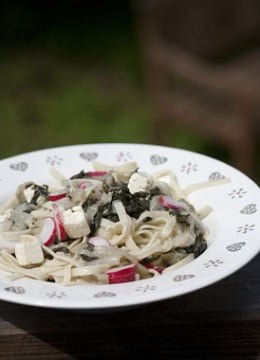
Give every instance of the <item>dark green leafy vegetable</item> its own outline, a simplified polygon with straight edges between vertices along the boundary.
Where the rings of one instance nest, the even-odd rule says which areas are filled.
[[[143,221],[144,222],[148,222],[152,220],[152,218],[148,216],[144,218]]]
[[[94,251],[94,245],[90,243],[87,243],[83,245],[79,254],[81,258],[85,261],[89,261],[97,259],[96,253]]]
[[[160,189],[157,187],[152,188],[149,192],[139,192],[132,194],[129,191],[127,182],[116,182],[111,174],[106,174],[103,186],[103,190],[107,192],[112,192],[112,201],[104,205],[100,205],[94,218],[90,225],[91,233],[92,237],[96,232],[100,225],[102,218],[104,218],[117,223],[119,219],[117,214],[113,207],[113,202],[118,200],[122,202],[126,212],[129,216],[137,219],[142,213],[150,208],[150,203],[154,196],[163,195]],[[188,254],[193,253],[196,258],[207,249],[207,244],[199,227],[195,224],[194,230],[196,235],[196,239],[194,244],[186,248],[179,248],[165,254],[162,254],[157,258],[156,254],[151,258],[144,259],[144,262],[156,264],[156,265],[169,266],[181,260]],[[195,210],[192,205],[188,203],[185,199],[180,199],[188,205],[189,211],[170,209],[168,209],[169,214],[176,217],[177,222],[184,228],[190,227],[190,217]],[[86,211],[88,207],[97,203],[98,193],[97,195],[94,191],[83,205],[83,209]],[[148,222],[153,219],[149,216],[143,219],[143,222]],[[76,175],[80,177],[84,174],[82,172]]]
[[[85,178],[85,174],[84,170],[81,170],[80,172],[70,177],[71,180],[76,179],[81,179]]]
[[[94,220],[93,221],[90,225],[90,235],[94,235],[96,232],[99,226],[103,216],[102,211],[98,210],[97,214],[94,216]]]
[[[38,200],[40,196],[47,197],[49,192],[48,191],[48,186],[46,185],[40,186],[36,184],[35,183],[32,187],[33,191],[34,189],[34,194],[32,200],[31,198],[30,204],[35,205],[37,205],[37,200]]]
[[[186,253],[193,253],[195,258],[202,254],[207,248],[207,243],[205,239],[204,239],[202,234],[200,234],[196,236],[196,239],[194,244],[186,248],[185,249]]]
[[[127,183],[120,183],[119,185],[112,188],[112,201],[119,200],[122,202],[128,215],[135,218],[138,218],[144,211],[149,209],[150,198],[150,194],[143,192],[141,192],[133,194],[130,193],[128,188]]]
[[[69,254],[70,253],[69,249],[65,246],[56,246],[51,249],[56,253],[57,252],[62,252],[66,254]]]
[[[187,254],[176,249],[169,252],[162,254],[155,254],[150,257],[143,259],[142,262],[144,265],[149,264],[151,264],[155,266],[164,267],[170,266],[178,262],[187,256]]]

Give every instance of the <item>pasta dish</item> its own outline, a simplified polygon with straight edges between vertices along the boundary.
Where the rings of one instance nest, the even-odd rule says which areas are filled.
[[[50,168],[50,174],[58,185],[39,185],[33,182],[27,182],[19,185],[16,191],[0,209],[0,268],[13,280],[25,277],[39,280],[56,282],[66,285],[89,283],[120,283],[147,278],[170,272],[200,256],[207,248],[207,240],[208,230],[203,223],[203,219],[213,210],[208,206],[195,210],[194,206],[189,202],[188,197],[191,192],[209,186],[226,183],[227,179],[215,180],[193,185],[183,189],[179,185],[176,177],[169,169],[149,175],[139,170],[137,162],[131,162],[118,166],[110,166],[97,162],[92,162],[93,171],[81,171],[67,179],[54,168]]]

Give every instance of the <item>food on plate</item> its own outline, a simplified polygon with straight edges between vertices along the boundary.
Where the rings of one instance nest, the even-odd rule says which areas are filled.
[[[131,162],[118,166],[110,166],[97,162],[93,162],[93,171],[81,171],[68,179],[52,167],[49,172],[59,185],[40,185],[33,182],[27,182],[19,185],[15,193],[0,209],[0,269],[8,273],[11,279],[26,277],[69,285],[85,283],[120,283],[157,276],[171,271],[191,261],[203,253],[207,248],[207,233],[209,233],[202,221],[212,210],[208,205],[197,211],[187,198],[191,192],[209,186],[226,183],[229,179],[223,179],[192,185],[183,190],[179,185],[176,177],[169,169],[149,175],[139,169],[136,162]]]

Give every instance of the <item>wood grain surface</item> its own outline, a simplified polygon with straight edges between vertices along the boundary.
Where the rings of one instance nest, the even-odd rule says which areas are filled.
[[[116,360],[124,358],[139,359],[167,359],[248,360],[260,360],[260,254],[242,269],[226,279],[204,289],[179,297],[128,310],[106,313],[89,313],[65,311],[23,306],[5,302],[0,302],[0,360],[71,359],[104,359],[108,357]]]

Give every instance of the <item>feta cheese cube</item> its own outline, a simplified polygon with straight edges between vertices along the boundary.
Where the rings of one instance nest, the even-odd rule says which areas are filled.
[[[81,206],[76,206],[71,209],[69,209],[63,212],[63,218],[65,230],[69,237],[72,238],[77,238],[85,236],[85,235],[89,234],[90,230],[89,226],[87,221],[83,210]]]
[[[6,231],[5,226],[6,228],[6,223],[9,223],[8,219],[6,215],[7,214],[2,214],[4,215],[0,215],[0,232]]]
[[[14,210],[12,209],[7,209],[4,214],[0,215],[0,232],[3,232],[10,231],[10,230],[12,226],[12,218]]]
[[[44,258],[43,252],[40,244],[38,240],[35,236],[29,235],[22,235],[21,237],[21,241],[19,244],[15,245],[15,255],[18,262],[21,266],[35,265],[43,262]]]
[[[27,203],[30,203],[32,200],[35,194],[36,189],[34,184],[31,185],[24,189],[23,193]],[[46,200],[46,198],[42,195],[41,195],[37,197],[36,202],[37,205],[42,205]]]
[[[30,203],[33,198],[34,194],[35,190],[34,192],[33,186],[28,186],[28,187],[24,189],[24,196],[26,200],[27,203]]]
[[[150,189],[152,185],[152,181],[151,177],[143,173],[133,173],[130,178],[128,184],[128,188],[131,194],[133,194],[139,192],[148,192]]]

